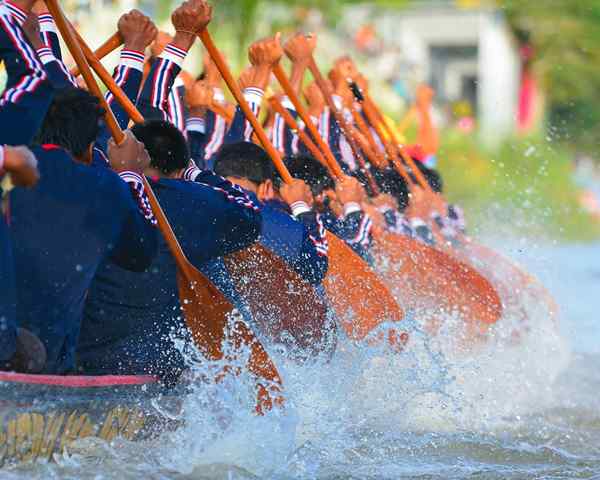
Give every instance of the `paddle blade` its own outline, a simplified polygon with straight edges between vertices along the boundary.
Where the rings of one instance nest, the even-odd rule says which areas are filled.
[[[465,239],[464,243],[453,252],[462,259],[472,262],[485,273],[497,287],[504,301],[510,304],[519,303],[519,299],[514,297],[524,291],[531,293],[537,303],[542,304],[556,326],[559,308],[554,298],[542,283],[537,278],[525,271],[514,262],[495,251],[470,239]]]
[[[279,257],[260,244],[256,244],[248,248],[226,256],[225,263],[237,290],[250,309],[262,332],[275,342],[280,343],[299,351],[300,357],[307,353],[315,355],[330,347],[335,337],[335,325],[329,325],[326,304],[311,285],[304,280]]]
[[[329,301],[347,335],[354,340],[362,340],[372,331],[383,323],[400,321],[403,317],[403,312],[385,285],[362,259],[344,242],[333,234],[328,233],[327,237],[329,244],[329,270],[323,284],[326,290]]]
[[[198,348],[210,360],[219,360],[223,358],[223,343],[226,339],[232,342],[230,350],[232,363],[237,364],[234,357],[244,358],[244,354],[238,352],[246,351],[247,359],[246,367],[257,377],[257,398],[256,411],[261,414],[271,409],[273,405],[283,405],[281,378],[275,366],[261,344],[252,331],[240,318],[233,306],[216,287],[212,285],[204,275],[190,265],[184,270],[179,269],[177,276],[180,300],[187,325]]]
[[[446,312],[459,312],[469,323],[469,330],[473,333],[481,333],[481,326],[485,328],[499,320],[503,311],[502,304],[498,294],[490,282],[470,266],[407,236],[385,233],[376,239],[375,250],[380,261],[380,272],[390,284],[397,286],[397,293],[400,298],[414,309],[441,309]]]

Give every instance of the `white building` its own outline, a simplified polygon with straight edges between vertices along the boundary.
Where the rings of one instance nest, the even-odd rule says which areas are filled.
[[[438,105],[461,100],[468,100],[476,111],[482,137],[488,141],[498,140],[515,129],[520,79],[520,63],[515,42],[501,12],[493,8],[459,8],[454,1],[421,1],[413,1],[408,8],[397,11],[389,11],[383,16],[373,16],[373,23],[386,48],[396,48],[400,52],[403,71],[399,72],[399,77],[413,87],[416,82],[424,82],[433,86],[437,94],[436,101]],[[365,5],[348,12],[346,19],[369,18],[370,7]]]

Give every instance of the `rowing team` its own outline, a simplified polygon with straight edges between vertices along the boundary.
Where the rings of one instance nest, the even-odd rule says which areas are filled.
[[[202,75],[195,79],[181,69],[187,53],[211,19],[211,8],[202,0],[187,0],[172,13],[174,37],[159,33],[151,20],[136,10],[121,16],[117,26],[123,48],[112,78],[119,90],[106,93],[106,103],[79,85],[62,60],[57,27],[43,2],[31,0],[0,1],[0,53],[9,78],[0,100],[0,169],[12,181],[3,198],[5,216],[0,223],[0,369],[31,373],[64,374],[152,374],[169,383],[176,382],[186,364],[179,344],[191,341],[178,292],[178,266],[165,240],[158,234],[156,209],[151,208],[149,182],[188,260],[255,326],[249,304],[232,272],[243,259],[232,265],[231,258],[257,243],[283,261],[283,269],[302,279],[325,305],[332,302],[322,285],[329,269],[329,236],[332,232],[367,263],[374,263],[373,240],[383,233],[416,238],[427,244],[449,240],[465,226],[457,207],[431,221],[424,212],[429,196],[408,194],[410,183],[426,177],[429,189],[441,190],[441,176],[424,164],[432,154],[416,147],[402,150],[405,170],[383,164],[392,141],[362,106],[368,86],[348,57],[337,61],[324,86],[313,83],[304,92],[312,125],[303,122],[290,95],[274,97],[264,124],[291,177],[274,168],[270,154],[254,143],[260,135],[240,108],[226,103],[217,66],[207,55]],[[292,60],[291,89],[300,96],[305,70],[310,67],[316,37],[298,33],[281,46],[278,37],[257,42],[249,48],[250,65],[237,81],[253,114],[259,116],[264,94],[284,52]],[[339,319],[326,307],[310,325],[289,326],[274,317],[260,324],[263,336],[294,348],[299,359],[334,351]],[[113,141],[103,106],[107,104],[123,131],[134,121],[121,143]],[[248,291],[260,291],[259,261],[244,272]],[[335,165],[324,163],[310,138],[334,157]],[[118,92],[133,104],[144,121],[133,118]],[[318,128],[319,139],[304,134]]]

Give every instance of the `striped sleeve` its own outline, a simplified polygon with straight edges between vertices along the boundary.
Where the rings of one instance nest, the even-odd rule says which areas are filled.
[[[161,119],[169,122],[169,99],[175,80],[181,71],[181,67],[186,56],[187,52],[171,44],[168,44],[162,54],[152,62],[151,70],[145,83],[138,102],[141,112],[147,119]]]
[[[168,98],[168,109],[169,121],[174,125],[187,137],[186,119],[187,115],[184,97],[185,99],[185,86],[180,77],[177,77]]]
[[[133,196],[143,217],[153,225],[157,225],[157,221],[153,213],[149,200],[145,191],[142,177],[137,173],[129,171],[124,171],[119,173],[119,175],[129,186]]]
[[[0,40],[0,49],[2,53],[2,59],[5,63],[8,75],[6,88],[0,97],[0,106],[10,103],[18,103],[29,95],[37,91],[48,77],[36,53],[30,45],[21,29],[5,11],[0,10],[0,29],[2,33]]]
[[[123,49],[120,54],[120,60],[113,73],[113,77],[117,85],[125,94],[130,101],[135,104],[142,81],[145,56],[143,52],[127,49]],[[115,100],[114,96],[109,90],[105,95],[106,100],[113,111],[118,122],[122,129],[127,128],[130,119],[127,113],[121,104]]]
[[[244,96],[253,113],[257,119],[259,115],[263,97],[264,97],[264,92],[262,89],[254,87],[249,87],[244,90]],[[246,118],[244,125],[244,140],[248,142],[251,141],[251,138],[254,132],[254,130],[250,122]]]

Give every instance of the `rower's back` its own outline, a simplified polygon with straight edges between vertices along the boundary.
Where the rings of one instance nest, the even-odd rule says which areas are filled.
[[[99,169],[76,163],[66,151],[55,147],[46,146],[32,149],[38,158],[41,179],[33,190],[15,189],[10,194],[10,221],[17,280],[17,317],[21,325],[39,335],[48,350],[47,373],[64,373],[72,370],[74,363],[73,353],[78,336],[85,295],[100,263],[109,256],[128,270],[144,269],[154,255],[156,238],[151,226],[146,226],[133,199],[128,185],[109,169]]]
[[[17,318],[20,325],[36,333],[44,343],[48,354],[45,373],[62,374],[73,371],[75,346],[78,338],[85,296],[98,267],[104,259],[111,258],[125,269],[142,270],[149,265],[156,252],[157,234],[145,205],[141,177],[130,171],[118,174],[108,168],[95,168],[82,163],[90,160],[93,143],[100,131],[99,122],[103,112],[96,98],[82,90],[73,88],[56,96],[44,120],[37,140],[43,145],[32,149],[38,160],[41,179],[32,190],[16,188],[10,194],[9,220],[15,262],[17,294]],[[138,155],[129,151],[120,159],[128,159],[132,167],[136,164]]]

